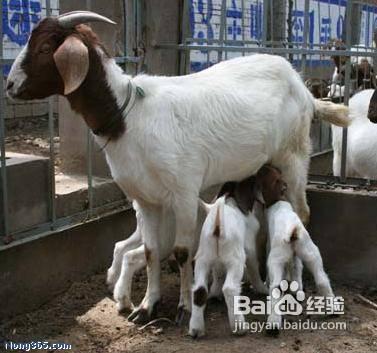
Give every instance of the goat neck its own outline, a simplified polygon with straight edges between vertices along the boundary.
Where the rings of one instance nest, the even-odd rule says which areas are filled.
[[[128,85],[130,81],[130,76],[125,75],[122,70],[100,45],[88,46],[89,52],[89,71],[82,85],[76,90],[67,96],[73,110],[82,115],[87,124],[93,131],[97,131],[101,136],[115,140],[121,136],[126,130],[126,124],[121,109],[129,94]]]

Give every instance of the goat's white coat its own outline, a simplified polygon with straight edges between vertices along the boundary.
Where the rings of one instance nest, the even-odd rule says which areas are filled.
[[[283,279],[296,280],[299,285],[299,289],[302,289],[302,261],[304,264],[313,275],[318,290],[320,294],[326,297],[333,297],[334,295],[328,278],[324,270],[321,256],[318,248],[313,242],[297,214],[294,212],[290,203],[285,201],[278,201],[267,209],[268,234],[270,247],[267,263],[272,310],[268,318],[269,326],[280,330],[282,318],[274,309],[280,298],[274,298],[272,295],[272,290],[278,287]],[[294,270],[289,273],[285,270],[290,267]]]
[[[223,196],[217,199],[212,205],[208,205],[209,211],[201,232],[199,247],[195,259],[195,282],[192,290],[193,294],[198,288],[204,288],[208,294],[208,278],[211,271],[215,271],[214,278],[208,297],[219,295],[219,290],[223,292],[228,310],[228,317],[231,330],[234,331],[236,320],[239,322],[244,321],[243,315],[234,316],[234,296],[239,295],[241,290],[241,283],[246,265],[253,287],[261,293],[266,293],[267,289],[260,277],[256,250],[257,236],[260,226],[255,210],[258,206],[254,204],[254,210],[245,215],[241,212],[232,198]],[[199,306],[195,304],[193,295],[192,312],[190,323],[189,334],[195,337],[204,335],[205,330],[204,321],[204,313],[205,305]],[[219,235],[215,236],[216,222],[219,226]],[[225,273],[225,280],[222,284],[219,279],[224,277]]]
[[[357,177],[373,179],[377,178],[377,159],[374,152],[377,147],[377,125],[372,123],[367,117],[370,99],[373,94],[374,90],[370,89],[359,92],[350,99],[349,104],[349,111],[351,123],[348,128],[347,141],[346,175],[350,177]],[[341,164],[342,142],[342,128],[332,126],[332,144],[334,152],[333,163],[333,174],[340,177]]]

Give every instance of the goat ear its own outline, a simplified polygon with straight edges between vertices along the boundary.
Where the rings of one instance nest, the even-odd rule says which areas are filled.
[[[239,209],[246,215],[247,215],[249,211],[252,212],[255,200],[255,191],[256,177],[253,176],[238,183],[235,188],[233,196]]]
[[[78,37],[71,35],[66,38],[65,40],[55,52],[53,56],[55,63],[64,83],[64,95],[68,95],[77,89],[83,82],[89,70],[89,58],[88,49]]]

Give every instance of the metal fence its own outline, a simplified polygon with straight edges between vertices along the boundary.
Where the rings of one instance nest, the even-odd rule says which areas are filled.
[[[6,152],[6,100],[4,92],[4,77],[0,82],[0,149],[1,153],[0,196],[0,247],[15,244],[26,238],[33,239],[47,235],[60,229],[74,226],[107,215],[123,211],[130,206],[123,195],[115,200],[108,201],[104,195],[100,196],[101,202],[94,202],[95,194],[93,168],[93,155],[98,152],[98,148],[94,146],[89,128],[87,132],[86,157],[87,192],[83,202],[84,208],[79,210],[75,208],[67,212],[57,212],[59,199],[56,191],[55,154],[54,139],[58,122],[53,110],[53,98],[48,99],[48,137],[49,141],[47,189],[42,196],[46,205],[46,219],[16,230],[11,229],[10,224],[12,217],[12,207],[10,203],[11,196],[9,192],[9,175],[10,159]],[[16,55],[7,55],[9,50],[5,52],[3,44],[10,40],[15,43],[6,44],[13,49],[21,48],[26,42],[33,27],[43,16],[57,15],[59,11],[59,0],[36,0],[34,1],[0,1],[0,13],[4,15],[0,17],[0,37],[4,39],[0,41],[0,63],[2,71],[5,78]],[[126,40],[126,11],[127,13],[127,21],[134,26],[135,40],[140,36],[141,30],[140,26],[141,8],[139,1],[134,0],[131,11],[125,9],[130,3],[126,1],[120,1],[123,8],[124,24],[123,42],[124,54],[115,58],[120,65],[131,64],[132,72],[138,72],[140,60],[137,53],[131,56],[126,54],[130,52]],[[34,176],[29,173],[23,182],[27,185]],[[91,10],[91,0],[86,0],[86,9]],[[60,202],[65,202],[63,198]]]

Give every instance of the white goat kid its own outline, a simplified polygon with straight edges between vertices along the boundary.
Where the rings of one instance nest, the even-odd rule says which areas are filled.
[[[248,178],[240,182],[230,182],[225,184],[220,192],[216,201],[212,206],[203,203],[206,207],[208,215],[203,225],[198,251],[195,257],[195,283],[193,289],[193,302],[189,333],[194,337],[204,336],[204,312],[208,290],[208,275],[212,269],[214,280],[211,286],[209,297],[218,295],[221,283],[218,279],[220,271],[225,272],[225,279],[222,289],[227,306],[229,323],[233,333],[242,334],[243,330],[239,329],[244,321],[243,315],[234,315],[234,297],[240,294],[242,278],[246,264],[248,277],[256,291],[267,294],[267,289],[260,276],[259,270],[257,238],[261,224],[264,220],[264,208],[280,199],[286,190],[286,185],[282,178],[280,170],[269,165],[265,165],[258,171],[257,175]]]
[[[234,296],[240,295],[242,280],[246,263],[254,289],[264,294],[268,291],[260,278],[256,250],[256,239],[260,226],[254,212],[244,215],[238,207],[234,199],[223,196],[216,200],[214,204],[208,205],[209,213],[203,225],[198,251],[195,257],[195,283],[193,288],[192,305],[192,312],[190,321],[189,334],[194,337],[201,337],[205,334],[204,313],[208,292],[208,278],[211,271],[215,271],[215,278],[210,290],[209,297],[218,296],[219,281],[218,275],[225,272],[225,280],[222,286],[222,290],[228,310],[228,317],[231,330],[235,332],[236,322],[244,322],[243,315],[234,315]],[[243,333],[241,330],[236,333]]]
[[[372,123],[368,118],[368,109],[370,100],[375,90],[370,89],[359,92],[349,100],[349,110],[351,123],[348,129],[347,142],[346,175],[350,177],[356,177],[372,179],[377,178],[377,159],[374,152],[377,147],[377,125]],[[342,141],[342,128],[332,126],[332,144],[334,152],[333,161],[333,174],[340,177],[341,165]]]
[[[103,48],[95,34],[89,27],[79,24],[92,21],[113,22],[102,16],[89,12],[74,12],[54,18],[45,18],[35,27],[25,48],[15,61],[8,77],[7,92],[11,98],[30,100],[57,94],[66,96],[73,109],[83,115],[86,122],[96,135],[97,140],[104,148],[112,176],[128,197],[138,202],[143,221],[141,228],[145,249],[151,256],[147,265],[148,285],[145,297],[133,316],[136,322],[148,320],[160,296],[160,241],[162,216],[176,218],[174,253],[180,266],[181,286],[178,315],[191,310],[192,259],[196,228],[199,191],[230,180],[241,180],[256,173],[259,168],[268,161],[280,168],[289,187],[288,197],[303,220],[308,221],[309,213],[305,193],[310,147],[309,129],[314,116],[344,126],[348,123],[347,108],[315,100],[291,65],[283,57],[268,55],[254,55],[225,61],[199,73],[180,77],[155,77],[140,75],[134,78],[124,74],[122,70]],[[145,92],[144,98],[137,97],[137,92]]]
[[[278,310],[274,310],[280,299],[278,295],[273,295],[273,291],[280,286],[281,282],[285,279],[294,280],[298,282],[298,286],[295,290],[302,290],[302,267],[301,260],[314,277],[318,292],[325,297],[333,297],[334,295],[328,277],[324,271],[322,259],[318,248],[311,239],[309,234],[298,216],[294,211],[290,203],[286,201],[278,201],[267,209],[266,216],[267,216],[269,240],[270,248],[267,263],[268,275],[270,283],[271,313],[268,318],[268,333],[273,334],[278,333],[282,323],[282,318]],[[287,269],[292,268],[293,263],[294,273],[285,271]]]

